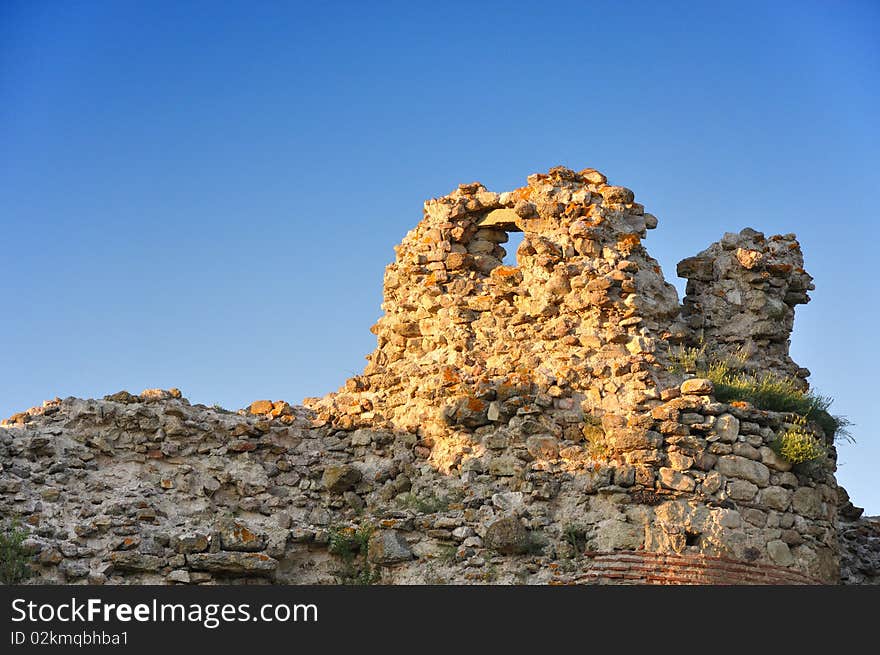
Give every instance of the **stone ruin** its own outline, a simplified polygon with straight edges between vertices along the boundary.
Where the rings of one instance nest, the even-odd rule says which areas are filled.
[[[806,379],[811,372],[795,364],[789,355],[790,335],[793,329],[795,305],[809,302],[807,291],[814,289],[812,278],[803,268],[803,256],[794,234],[772,236],[768,241],[763,234],[747,228],[738,234],[729,233],[698,255],[681,261],[677,268],[678,275],[688,280],[682,315],[687,320],[693,344],[695,334],[701,343],[708,344],[716,356],[742,359],[746,369],[770,372],[795,382],[801,389],[808,389]]]
[[[809,372],[791,361],[788,350],[795,309],[813,287],[794,234],[767,237],[751,229],[728,235],[677,268],[688,281],[683,305],[642,242],[657,222],[625,187],[610,185],[600,172],[559,167],[528,177],[528,185],[499,195],[474,182],[424,204],[424,219],[404,237],[384,275],[384,314],[372,329],[379,341],[364,371],[334,393],[296,405],[262,400],[237,413],[188,403],[176,389],[114,394],[101,400],[56,399],[8,419],[0,433],[0,514],[22,517],[38,582],[151,583],[261,582],[314,583],[836,583],[840,578],[839,508],[847,498],[834,480],[834,441],[811,424],[830,452],[825,466],[799,470],[769,447],[794,417],[716,398],[712,383],[675,367],[676,353],[691,347],[715,357],[736,357],[744,369],[775,372],[806,389]],[[523,232],[514,267],[502,264],[509,232]],[[849,532],[861,548],[873,552],[878,532]],[[864,567],[847,581],[870,581],[879,571]]]

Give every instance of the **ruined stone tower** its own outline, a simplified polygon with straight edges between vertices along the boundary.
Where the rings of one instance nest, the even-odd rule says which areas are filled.
[[[425,219],[405,237],[385,275],[384,315],[373,329],[379,342],[363,375],[349,381],[346,392],[332,399],[345,424],[358,424],[358,406],[368,406],[367,421],[380,418],[403,430],[417,430],[434,447],[433,458],[444,469],[461,456],[474,430],[505,426],[515,417],[532,416],[542,421],[543,431],[565,440],[582,441],[585,422],[605,424],[606,447],[632,461],[651,461],[657,445],[638,428],[625,427],[627,415],[650,399],[659,399],[660,390],[674,384],[667,370],[669,345],[685,338],[677,295],[641,244],[647,230],[657,226],[657,219],[644,211],[627,188],[607,185],[602,174],[590,169],[578,173],[557,167],[548,174],[531,176],[527,186],[499,195],[478,184],[461,185],[454,194],[425,203]],[[503,247],[511,231],[524,232],[515,267],[502,265]]]
[[[340,578],[334,550],[342,534],[370,533],[358,574],[388,582],[681,583],[833,582],[838,578],[837,498],[831,437],[808,425],[830,448],[823,466],[799,471],[770,447],[796,418],[737,401],[720,403],[709,380],[693,377],[675,366],[675,350],[700,345],[715,357],[738,357],[745,370],[768,370],[805,386],[807,374],[787,354],[795,307],[812,287],[793,234],[767,238],[751,229],[730,235],[678,266],[688,285],[684,306],[642,243],[657,222],[625,187],[610,185],[599,171],[558,168],[528,178],[528,185],[499,195],[474,182],[425,204],[423,220],[404,237],[384,275],[384,314],[373,328],[378,343],[364,371],[328,397],[307,399],[304,407],[263,400],[236,414],[191,405],[174,393],[116,394],[102,401],[58,400],[12,418],[2,436],[1,462],[15,477],[1,488],[4,509],[24,516],[36,528],[33,543],[44,579],[125,582],[263,578],[283,582],[331,582]],[[509,232],[525,233],[513,267],[502,264]]]
[[[804,389],[810,372],[793,362],[789,355],[790,337],[793,327],[795,305],[810,302],[806,291],[814,289],[812,278],[803,268],[803,256],[794,234],[778,235],[766,239],[764,235],[751,229],[747,229],[738,234],[729,233],[698,255],[681,261],[678,266],[678,276],[688,279],[683,314],[691,331],[690,343],[703,345],[716,356],[739,358],[746,369],[767,371],[795,381]]]

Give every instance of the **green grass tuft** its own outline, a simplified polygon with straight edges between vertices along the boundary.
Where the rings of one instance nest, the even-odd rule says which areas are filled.
[[[768,373],[759,374],[743,370],[744,358],[733,357],[726,360],[708,357],[704,345],[698,348],[679,348],[671,352],[673,364],[670,368],[673,372],[689,372],[713,381],[716,397],[720,402],[746,401],[763,410],[792,413],[814,422],[822,429],[829,441],[837,439],[854,441],[848,429],[851,423],[846,417],[831,414],[828,410],[833,402],[831,398],[799,389],[793,380]]]
[[[377,583],[381,577],[378,567],[372,567],[369,562],[369,541],[374,529],[372,525],[364,524],[357,528],[349,527],[331,527],[329,536],[328,551],[341,560],[343,568],[336,572],[338,580],[341,584],[356,585],[371,585]]]

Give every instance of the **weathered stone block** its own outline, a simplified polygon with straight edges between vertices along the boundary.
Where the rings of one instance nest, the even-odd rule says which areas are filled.
[[[735,500],[746,501],[750,501],[754,499],[758,491],[758,487],[750,482],[743,480],[733,480],[728,483],[727,487],[728,495]]]
[[[822,501],[820,493],[815,489],[808,487],[799,487],[793,494],[791,503],[793,511],[809,518],[818,518],[822,513]]]
[[[736,441],[739,434],[740,422],[737,418],[730,414],[722,414],[716,418],[716,420],[713,431],[718,440],[724,443],[732,443]]]
[[[781,540],[774,540],[767,543],[767,551],[770,558],[774,563],[780,566],[790,566],[794,563],[794,559],[789,548],[788,544]]]
[[[184,533],[176,535],[172,538],[172,545],[177,552],[185,554],[190,553],[202,552],[208,550],[209,542],[206,534],[194,532],[192,533]]]
[[[750,481],[760,487],[766,487],[769,483],[769,469],[762,463],[742,457],[734,455],[726,455],[719,457],[716,467],[723,475],[733,478],[738,478]]]
[[[703,378],[691,378],[683,382],[680,387],[680,390],[683,395],[711,395],[714,391],[714,385],[710,380]]]
[[[771,448],[763,445],[760,450],[761,461],[770,468],[775,470],[784,472],[791,470],[793,464],[784,458]]]
[[[786,511],[790,505],[792,494],[790,490],[777,486],[769,486],[762,490],[760,496],[760,502],[770,508],[780,511]]]
[[[370,562],[381,565],[389,565],[413,559],[413,554],[408,543],[401,533],[395,530],[378,530],[371,535],[368,544],[368,551]]]
[[[696,484],[693,478],[675,469],[663,467],[659,472],[659,478],[662,486],[671,489],[686,492],[690,492],[694,490]]]
[[[351,465],[344,464],[342,465],[328,465],[324,470],[322,477],[322,484],[325,489],[333,493],[341,493],[355,486],[361,479],[362,475],[360,471]]]
[[[153,555],[148,555],[132,551],[118,551],[110,554],[110,560],[115,570],[121,571],[140,572],[154,572],[160,570],[165,563],[163,558]]]
[[[495,520],[488,525],[483,539],[485,546],[494,549],[503,554],[519,554],[527,552],[530,547],[530,537],[529,533],[520,520],[512,516],[504,516]]]
[[[493,457],[489,463],[489,474],[500,477],[504,477],[515,476],[521,471],[522,467],[521,461],[513,457],[505,456],[500,457]]]
[[[272,412],[274,406],[272,401],[268,400],[258,400],[251,403],[248,411],[252,414],[258,415],[267,414]]]
[[[229,551],[256,552],[262,550],[266,547],[267,541],[265,535],[259,533],[252,530],[241,521],[228,521],[220,525],[219,534],[222,548]]]
[[[526,444],[529,454],[536,459],[548,460],[557,458],[559,454],[559,448],[557,439],[555,437],[542,435],[533,435],[528,438]]]
[[[190,570],[203,571],[228,575],[270,575],[277,569],[278,561],[262,553],[234,552],[219,552],[217,553],[194,553],[186,556],[187,565]]]

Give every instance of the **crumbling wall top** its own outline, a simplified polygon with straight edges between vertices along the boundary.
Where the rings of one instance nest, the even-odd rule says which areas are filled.
[[[622,427],[633,408],[651,409],[643,403],[658,399],[663,388],[679,386],[680,379],[668,371],[668,350],[686,337],[676,290],[664,280],[659,264],[645,251],[642,241],[658,221],[636,199],[629,188],[608,184],[605,176],[593,169],[574,171],[560,166],[544,174],[530,175],[526,186],[496,194],[478,183],[465,184],[446,196],[426,201],[423,218],[395,249],[396,259],[385,269],[383,315],[372,329],[379,341],[363,374],[351,379],[340,392],[310,405],[347,426],[384,421],[399,429],[417,431],[433,443],[459,430],[501,425],[526,412],[541,412],[547,431],[576,438],[585,421],[605,421],[609,430]],[[517,266],[503,265],[508,232],[521,231],[524,236],[516,254]]]
[[[682,314],[692,332],[691,345],[705,348],[714,358],[733,359],[746,370],[767,372],[796,381],[805,389],[809,370],[797,365],[789,356],[790,336],[793,329],[795,305],[809,303],[808,291],[814,289],[813,278],[804,270],[803,254],[794,234],[768,236],[747,227],[739,233],[726,233],[723,238],[695,256],[682,260],[678,265],[678,275],[688,279]]]

